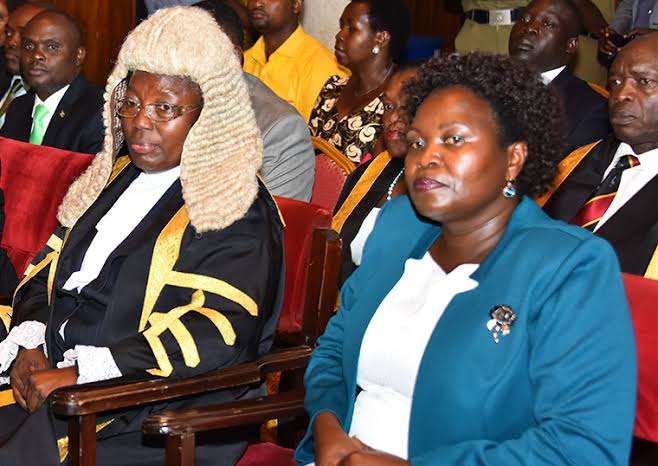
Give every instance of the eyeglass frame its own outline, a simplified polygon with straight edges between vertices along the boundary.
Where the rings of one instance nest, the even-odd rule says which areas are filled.
[[[125,96],[117,100],[117,104],[114,112],[121,118],[127,118],[129,119],[136,118],[139,114],[141,110],[145,110],[146,114],[150,121],[162,123],[172,121],[180,117],[185,114],[195,110],[203,108],[203,104],[196,106],[186,106],[173,104],[165,102],[152,103],[148,104],[143,104]],[[151,114],[151,109],[158,105],[161,105],[164,104],[171,106],[174,110],[174,116],[167,120],[154,119]],[[137,105],[135,116],[127,116],[119,114],[119,109],[123,102],[130,101]]]

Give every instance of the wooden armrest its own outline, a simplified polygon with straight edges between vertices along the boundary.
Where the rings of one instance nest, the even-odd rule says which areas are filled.
[[[84,386],[66,387],[55,392],[52,397],[52,406],[56,414],[67,416],[79,416],[131,407],[233,387],[263,382],[267,373],[292,370],[303,368],[307,365],[312,350],[307,345],[266,354],[256,361],[245,363],[229,368],[221,369],[197,376],[183,379],[162,379],[143,381],[127,384],[114,384],[98,386]]]
[[[148,416],[142,426],[142,431],[147,434],[177,435],[190,434],[211,430],[240,426],[258,424],[273,418],[287,417],[304,415],[303,394],[300,390],[251,399],[204,407],[200,409],[176,410],[164,411]]]

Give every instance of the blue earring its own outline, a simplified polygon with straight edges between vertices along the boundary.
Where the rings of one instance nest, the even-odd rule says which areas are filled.
[[[503,190],[503,196],[508,199],[512,198],[516,196],[516,189],[513,184],[515,180],[507,180],[507,184]]]

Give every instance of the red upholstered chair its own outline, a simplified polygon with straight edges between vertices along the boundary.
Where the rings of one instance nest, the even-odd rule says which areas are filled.
[[[279,372],[293,373],[292,377],[283,377],[279,393],[265,397],[195,410],[162,412],[146,419],[143,428],[144,433],[167,434],[167,465],[194,465],[195,432],[247,424],[258,424],[269,419],[304,415],[302,375],[311,353],[311,347],[333,313],[338,291],[338,278],[341,252],[339,239],[331,228],[331,214],[326,210],[311,204],[284,198],[276,198],[285,223],[284,234],[286,265],[286,280],[284,301],[275,341],[277,349],[256,361],[182,380],[158,379],[123,385],[109,384],[98,387],[77,387],[59,390],[53,395],[52,404],[55,413],[69,417],[69,445],[70,465],[95,466],[96,437],[95,432],[97,413],[126,408],[243,385],[264,383],[268,374]],[[292,451],[274,445],[256,444],[250,447],[241,465],[262,464],[274,466],[291,464]]]
[[[634,436],[657,443],[658,443],[658,281],[630,274],[624,274],[624,282],[631,310],[638,355],[638,390]]]
[[[312,142],[316,152],[316,160],[315,179],[311,201],[312,203],[323,207],[332,213],[337,202],[346,178],[355,168],[355,164],[326,140],[316,137],[312,137]]]
[[[45,244],[57,225],[56,215],[57,209],[70,185],[91,162],[94,156],[89,154],[81,154],[43,146],[39,146],[0,137],[0,189],[4,191],[5,205],[5,222],[1,247],[6,250],[19,278],[33,258]]]

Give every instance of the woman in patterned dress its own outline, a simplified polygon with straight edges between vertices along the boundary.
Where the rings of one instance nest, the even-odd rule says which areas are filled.
[[[403,50],[409,33],[410,23],[409,11],[402,0],[352,0],[344,10],[340,20],[340,29],[336,36],[335,51],[338,62],[351,70],[351,77],[342,78],[333,76],[327,81],[320,94],[310,117],[309,124],[312,135],[328,140],[356,164],[360,163],[368,153],[375,152],[373,148],[382,130],[384,107],[381,97],[387,82],[394,70],[394,62]]]

